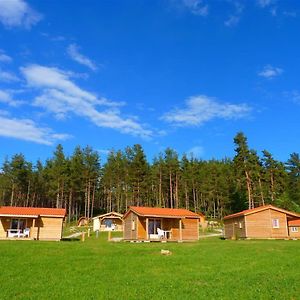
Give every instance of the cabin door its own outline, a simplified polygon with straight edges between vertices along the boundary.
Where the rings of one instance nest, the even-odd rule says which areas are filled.
[[[160,228],[161,230],[161,220],[159,219],[149,219],[148,228],[148,232],[149,236],[151,234],[157,234],[157,228]]]

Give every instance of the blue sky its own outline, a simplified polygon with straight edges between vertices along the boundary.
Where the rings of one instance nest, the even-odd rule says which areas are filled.
[[[167,147],[172,147],[180,154],[193,152],[195,156],[204,159],[230,157],[234,155],[233,137],[239,131],[243,131],[248,138],[250,147],[260,151],[267,149],[278,159],[286,161],[291,153],[300,151],[300,128],[299,124],[300,102],[300,40],[298,36],[300,27],[300,3],[296,1],[265,0],[247,1],[165,0],[137,1],[46,1],[0,0],[0,160],[15,153],[24,153],[27,158],[33,161],[49,157],[58,143],[62,143],[67,153],[71,154],[76,145],[90,145],[100,153],[105,161],[105,153],[111,149],[123,149],[137,143],[141,144],[150,160]]]

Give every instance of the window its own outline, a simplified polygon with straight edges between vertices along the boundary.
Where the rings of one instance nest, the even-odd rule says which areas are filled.
[[[279,219],[274,219],[272,220],[273,228],[279,228],[280,227],[279,224]]]
[[[243,227],[243,223],[241,222],[239,222],[239,228],[242,229]]]
[[[132,223],[132,228],[130,229],[135,230],[135,220],[133,218]]]
[[[291,227],[291,232],[298,232],[298,227]]]
[[[13,229],[24,230],[24,229],[26,226],[26,220],[24,219],[12,219],[11,222],[11,229]]]

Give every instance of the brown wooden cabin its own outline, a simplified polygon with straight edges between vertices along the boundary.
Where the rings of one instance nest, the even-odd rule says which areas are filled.
[[[150,207],[135,207],[131,206],[125,214],[123,218],[124,220],[124,229],[123,234],[124,240],[146,241],[150,240],[186,241],[199,240],[199,223],[200,215],[185,209],[156,208]]]
[[[300,215],[271,205],[268,205],[246,210],[224,217],[225,238],[244,238],[263,239],[268,238],[281,239],[297,237],[300,237]]]
[[[89,223],[89,219],[86,217],[80,217],[77,222],[77,226],[80,227],[84,226],[88,226]]]
[[[66,209],[27,207],[18,207],[0,206],[0,239],[12,239],[19,238],[37,240],[60,240],[62,237],[62,231],[63,223],[66,213]]]
[[[122,214],[115,212],[108,212],[110,213],[103,214],[92,218],[93,222],[93,231],[98,231],[96,230],[103,231],[123,231],[123,214]]]

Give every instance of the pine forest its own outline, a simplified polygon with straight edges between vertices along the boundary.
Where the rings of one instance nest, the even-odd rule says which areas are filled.
[[[84,148],[77,146],[69,157],[65,154],[62,145],[58,145],[51,158],[44,162],[38,161],[34,163],[27,161],[22,153],[13,155],[10,159],[6,158],[1,167],[0,178],[0,205],[66,208],[68,213],[68,221],[84,216],[90,218],[97,214],[112,211],[122,212],[126,211],[128,206],[149,206],[179,208],[186,208],[196,212],[202,212],[210,219],[221,219],[224,215],[242,210],[272,203],[277,206],[287,209],[300,212],[300,157],[298,153],[292,153],[286,162],[277,161],[269,151],[265,150],[259,153],[249,148],[246,136],[241,132],[234,137],[234,145],[235,155],[233,159],[227,158],[219,160],[201,160],[188,155],[179,156],[176,151],[170,148],[159,154],[149,163],[142,147],[138,144],[123,150],[111,151],[108,155],[105,163],[101,163],[99,153],[88,146]]]

